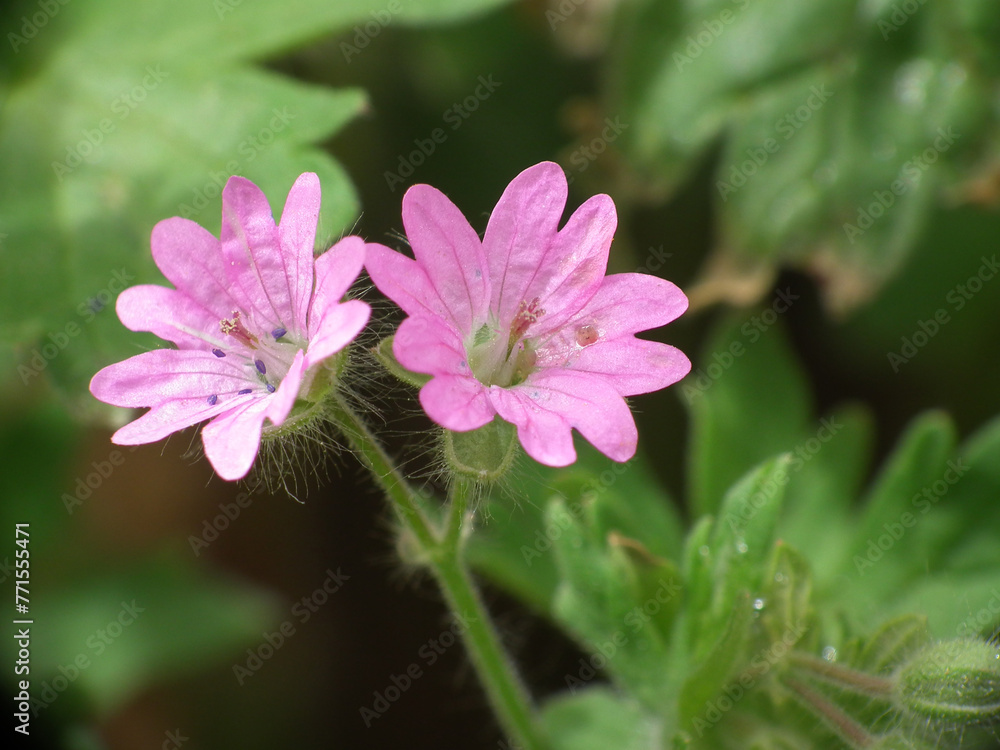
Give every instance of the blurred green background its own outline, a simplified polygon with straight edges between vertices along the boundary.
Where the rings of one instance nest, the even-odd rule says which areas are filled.
[[[598,191],[612,194],[620,213],[611,271],[645,270],[672,280],[690,293],[692,311],[655,336],[689,353],[696,372],[670,391],[635,399],[642,451],[673,496],[695,498],[705,489],[683,479],[691,451],[683,387],[697,384],[728,345],[766,340],[801,363],[805,386],[763,376],[746,403],[760,402],[742,442],[781,450],[786,406],[814,417],[850,400],[871,413],[872,471],[917,413],[933,407],[948,412],[963,439],[1000,412],[1000,281],[993,277],[999,232],[1000,11],[988,0],[947,3],[762,0],[426,0],[186,0],[134,3],[117,0],[38,0],[5,5],[0,46],[0,468],[4,590],[13,598],[14,523],[31,522],[32,690],[48,683],[55,698],[32,724],[35,746],[79,748],[173,747],[217,747],[498,747],[499,736],[460,647],[446,648],[431,665],[421,651],[448,629],[432,583],[396,561],[389,514],[349,457],[331,458],[290,497],[214,480],[193,431],[136,450],[118,449],[108,440],[118,414],[91,399],[86,384],[99,367],[156,345],[155,339],[124,330],[114,314],[114,298],[124,285],[162,280],[149,256],[149,231],[159,219],[183,214],[218,232],[221,184],[240,173],[262,186],[276,212],[299,172],[318,171],[325,191],[320,234],[331,241],[348,232],[401,248],[400,200],[407,186],[425,181],[448,193],[481,232],[503,187],[522,169],[544,159],[560,162],[571,182],[570,209]],[[537,695],[554,693],[579,657],[576,647],[527,606],[490,587],[502,630]],[[414,398],[380,397],[389,443],[419,471],[430,442]],[[425,674],[369,728],[358,713],[415,661]],[[295,631],[242,685],[234,671],[285,621]],[[313,612],[304,604],[333,571],[347,580]],[[761,326],[727,328],[733,305],[760,316]],[[213,522],[225,528],[203,546],[191,543]],[[985,516],[996,517],[996,493],[978,498]],[[742,474],[750,455],[733,458]]]

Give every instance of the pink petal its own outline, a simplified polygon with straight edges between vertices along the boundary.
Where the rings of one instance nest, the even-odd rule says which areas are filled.
[[[296,354],[290,367],[275,393],[267,397],[268,404],[264,415],[275,425],[281,425],[289,414],[298,396],[304,372],[307,368],[307,359],[303,351],[299,350]]]
[[[464,335],[470,334],[474,323],[484,320],[489,298],[489,292],[485,258],[479,237],[459,210],[443,193],[428,185],[414,185],[404,195],[402,207],[402,219],[417,262],[422,266],[448,311],[459,332]]]
[[[253,330],[269,331],[281,327],[293,332],[299,332],[299,321],[292,307],[292,292],[288,284],[288,272],[285,267],[286,262],[266,196],[257,186],[245,178],[232,176],[223,190],[221,240],[222,254],[233,289],[233,296],[245,303],[240,307],[251,316],[252,323],[247,326]]]
[[[409,258],[401,253],[376,243],[366,243],[365,267],[372,281],[381,292],[399,306],[407,315],[414,316],[422,315],[438,317],[451,322],[451,316],[423,268],[414,260]]]
[[[182,348],[207,349],[214,345],[205,339],[211,339],[217,347],[222,343],[222,335],[219,328],[220,318],[182,292],[166,287],[154,285],[140,285],[128,288],[121,292],[117,298],[116,309],[121,322],[129,329],[135,331],[147,331]]]
[[[258,453],[265,414],[269,399],[256,399],[251,402],[222,414],[203,428],[202,438],[206,455],[218,475],[224,480],[233,481],[243,478],[249,471]]]
[[[309,337],[313,338],[320,322],[329,308],[337,305],[360,274],[365,259],[365,242],[358,237],[350,236],[342,239],[315,260],[315,288],[309,310]]]
[[[450,374],[468,377],[471,375],[462,343],[455,331],[438,318],[424,317],[408,317],[400,324],[393,341],[393,354],[403,367],[414,372],[436,375]]]
[[[531,400],[530,396],[519,390],[501,388],[493,385],[490,390],[490,400],[500,416],[517,427],[518,439],[528,455],[544,465],[555,467],[567,466],[575,462],[577,456],[573,443],[571,427],[561,415],[541,408]]]
[[[112,442],[121,445],[136,445],[156,442],[172,434],[254,400],[260,397],[250,394],[235,396],[225,401],[220,400],[214,405],[210,405],[204,397],[176,399],[157,405],[141,416],[118,430],[112,437]]]
[[[420,403],[430,418],[441,426],[453,431],[462,432],[478,428],[486,424],[492,420],[496,412],[490,404],[486,390],[476,378],[453,375],[438,375],[423,386],[419,394]]]
[[[638,339],[631,336],[625,336],[609,341],[599,341],[582,348],[578,344],[571,351],[555,351],[551,349],[540,349],[537,353],[537,366],[548,368],[563,367],[601,377],[612,385],[621,396],[629,396],[656,391],[677,382],[689,373],[692,364],[683,353],[674,347],[657,342]]]
[[[154,261],[166,278],[180,291],[209,310],[220,320],[230,316],[232,311],[240,307],[231,293],[229,277],[224,264],[219,241],[209,232],[191,220],[179,217],[174,217],[159,222],[154,226],[151,237],[151,248]]]
[[[594,326],[602,340],[609,340],[621,336],[663,326],[675,319],[687,309],[688,301],[682,291],[673,283],[652,275],[637,273],[625,273],[606,276],[600,288],[585,306],[565,327],[575,330],[584,326]]]
[[[601,452],[616,461],[625,462],[635,454],[638,435],[632,414],[621,395],[609,383],[598,377],[570,370],[545,370],[533,374],[522,384],[509,389],[490,388],[491,400],[501,417],[517,425],[519,437],[529,455],[550,466],[564,466],[576,459],[568,427],[574,427]],[[561,417],[562,422],[555,420],[553,416]]]
[[[489,267],[492,290],[490,309],[498,313],[500,325],[506,327],[516,313],[521,301],[531,302],[526,295],[555,236],[565,207],[568,189],[566,179],[561,168],[553,162],[544,162],[522,171],[507,187],[492,212],[483,241],[483,247]]]
[[[104,368],[93,377],[90,386],[91,393],[100,400],[117,406],[130,407],[152,406],[174,399],[201,397],[234,395],[240,390],[250,387],[261,389],[260,382],[250,379],[247,369],[234,358],[217,358],[209,352],[201,350],[158,349],[140,354]]]
[[[313,260],[316,232],[321,206],[321,189],[318,177],[315,173],[304,173],[297,178],[288,194],[278,228],[278,232],[286,284],[289,291],[291,309],[296,325],[293,329],[304,333],[306,329],[306,319],[313,290]]]
[[[314,336],[310,339],[306,359],[307,369],[344,348],[356,337],[368,322],[371,310],[368,304],[359,300],[349,300],[328,310],[318,325]]]
[[[592,197],[577,209],[549,247],[539,266],[539,271],[524,294],[528,301],[537,297],[540,301],[540,307],[546,311],[532,330],[536,335],[561,326],[587,303],[600,287],[605,276],[610,248],[617,223],[617,216],[613,201],[606,194]]]

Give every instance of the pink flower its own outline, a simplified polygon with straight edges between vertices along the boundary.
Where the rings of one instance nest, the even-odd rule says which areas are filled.
[[[152,407],[150,411],[118,430],[111,440],[120,445],[148,444],[201,421],[210,420],[201,433],[206,454],[219,476],[231,481],[246,476],[257,454],[266,418],[274,427],[284,424],[298,398],[311,399],[330,385],[330,374],[324,372],[323,362],[346,346],[367,323],[371,309],[363,301],[340,301],[362,268],[366,246],[359,237],[346,237],[314,260],[313,251],[321,200],[318,176],[309,172],[298,177],[287,198],[280,224],[276,226],[266,196],[246,178],[231,176],[224,189],[221,241],[193,221],[178,217],[163,220],[152,229],[151,246],[156,265],[176,288],[145,284],[124,290],[116,302],[122,324],[135,331],[150,331],[178,348],[152,350],[105,368],[95,375],[89,388],[98,399],[121,407]]]
[[[560,166],[547,161],[525,170],[512,181],[495,207],[482,241],[455,205],[429,185],[415,185],[404,195],[402,217],[415,260],[382,246],[369,244],[365,266],[376,286],[408,314],[394,337],[393,353],[403,368],[433,376],[420,390],[420,402],[430,418],[447,429],[460,432],[482,427],[497,415],[516,426],[519,439],[527,453],[544,465],[565,466],[576,460],[571,427],[616,462],[629,460],[636,451],[637,429],[624,397],[661,389],[681,379],[690,369],[689,359],[673,346],[635,338],[634,333],[669,323],[687,308],[687,298],[673,283],[646,274],[628,273],[605,276],[609,250],[617,221],[614,204],[607,195],[597,195],[585,202],[559,231],[567,196],[567,182]]]

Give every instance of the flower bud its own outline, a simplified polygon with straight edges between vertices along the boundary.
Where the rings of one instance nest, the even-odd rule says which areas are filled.
[[[928,719],[960,726],[971,726],[1000,718],[1000,648],[985,641],[974,639],[960,639],[938,643],[926,647],[900,668],[896,675],[896,689],[897,699],[905,709]]]

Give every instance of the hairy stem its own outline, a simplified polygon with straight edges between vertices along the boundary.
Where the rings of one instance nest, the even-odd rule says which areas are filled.
[[[413,532],[443,592],[445,599],[458,623],[462,637],[486,693],[502,726],[520,750],[545,750],[548,746],[537,720],[530,698],[511,661],[504,652],[498,635],[464,561],[462,530],[472,487],[468,480],[456,477],[449,493],[449,511],[443,528],[439,528],[425,515],[417,495],[359,415],[338,394],[331,406],[331,412],[363,464],[369,469],[394,506],[402,522]]]

